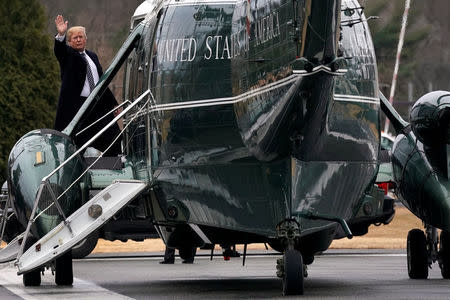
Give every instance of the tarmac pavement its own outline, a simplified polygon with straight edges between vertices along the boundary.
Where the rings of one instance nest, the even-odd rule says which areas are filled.
[[[54,276],[46,270],[41,287],[23,288],[21,276],[16,276],[16,270],[12,264],[0,264],[0,299],[150,299],[287,299],[281,296],[281,280],[275,276],[276,260],[280,255],[267,255],[274,252],[251,251],[246,259],[246,265],[242,267],[242,258],[234,258],[225,262],[221,256],[215,256],[211,262],[207,251],[201,251],[192,265],[182,264],[178,257],[173,265],[158,264],[162,257],[162,253],[153,253],[147,256],[141,254],[99,255],[90,255],[87,259],[74,260],[74,285],[70,287],[57,287],[54,283]],[[305,294],[299,299],[450,299],[450,280],[442,279],[439,267],[435,264],[431,270],[428,280],[412,280],[408,278],[406,267],[406,255],[404,250],[330,250],[315,258],[314,263],[307,268],[309,276],[305,280]]]

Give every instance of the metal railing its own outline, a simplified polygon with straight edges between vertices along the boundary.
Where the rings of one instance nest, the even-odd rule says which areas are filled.
[[[3,211],[0,217],[0,244],[4,239],[4,235],[7,221],[13,216],[14,212],[9,213],[9,211],[11,204],[11,197],[8,196],[8,193],[4,194],[3,186],[1,191],[0,198],[0,207]]]
[[[64,224],[68,227],[69,230],[72,234],[72,230],[64,212],[59,202],[62,196],[64,196],[92,167],[112,146],[123,134],[126,129],[132,122],[129,122],[120,132],[105,150],[83,171],[81,175],[72,182],[62,193],[57,196],[51,187],[49,179],[60,170],[69,162],[76,157],[119,120],[145,99],[147,99],[145,103],[136,112],[131,119],[132,120],[138,117],[141,112],[147,105],[151,99],[155,99],[149,89],[142,93],[134,102],[127,101],[118,107],[110,111],[90,125],[76,134],[79,134],[86,130],[99,121],[118,108],[122,107],[126,104],[130,104],[112,120],[101,130],[90,139],[74,153],[49,174],[42,179],[39,188],[27,226],[21,246],[17,258],[19,258],[23,253],[26,241],[32,226],[41,215],[54,205],[63,219]],[[37,208],[44,188],[48,188],[52,201],[46,208],[42,210],[36,215]]]

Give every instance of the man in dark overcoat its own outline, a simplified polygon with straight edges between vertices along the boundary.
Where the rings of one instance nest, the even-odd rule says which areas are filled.
[[[55,37],[54,53],[60,65],[61,81],[61,86],[54,128],[59,131],[64,130],[76,114],[99,80],[103,73],[98,57],[95,53],[86,49],[86,45],[87,37],[85,28],[81,26],[75,26],[68,29],[68,22],[59,14],[55,20],[56,29],[58,33]],[[86,131],[75,137],[75,133],[86,127],[110,111],[117,105],[117,101],[111,91],[107,88],[96,103],[90,106],[73,131],[72,137],[77,145],[81,146],[110,122],[114,118],[111,113],[107,117]],[[119,126],[115,124],[98,139],[91,146],[103,152],[120,131]],[[120,139],[117,141],[108,152],[108,155],[115,155],[120,154]]]

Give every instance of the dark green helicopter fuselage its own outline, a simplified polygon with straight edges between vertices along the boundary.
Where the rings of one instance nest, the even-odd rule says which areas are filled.
[[[146,18],[140,43],[132,57],[126,81],[126,98],[133,99],[149,88],[152,93],[152,105],[129,127],[128,136],[131,142],[126,150],[135,165],[136,178],[152,182],[152,207],[156,224],[160,225],[161,233],[170,246],[181,246],[189,237],[182,225],[195,224],[215,243],[245,243],[275,239],[277,224],[291,217],[299,222],[303,240],[315,232],[321,236],[308,251],[325,250],[335,235],[336,223],[302,218],[304,213],[316,213],[349,220],[357,215],[364,199],[371,191],[378,168],[379,138],[379,106],[376,63],[371,39],[366,22],[358,22],[361,16],[348,8],[360,7],[356,1],[308,1],[165,1]],[[344,76],[336,76],[339,58],[346,60],[348,70]],[[329,66],[328,71],[314,71],[321,66]],[[340,26],[341,21],[350,22],[351,26]]]

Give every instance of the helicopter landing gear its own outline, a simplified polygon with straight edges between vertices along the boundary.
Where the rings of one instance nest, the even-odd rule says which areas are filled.
[[[23,283],[25,287],[32,286],[40,286],[41,282],[41,271],[40,269],[36,269],[36,270],[31,271],[23,274]]]
[[[442,230],[440,236],[440,241],[439,246],[440,244],[439,257],[439,266],[441,270],[442,277],[445,279],[450,279],[450,232]]]
[[[282,274],[282,279],[283,295],[303,295],[304,289],[304,276],[303,272],[304,268],[301,254],[298,250],[290,249],[285,251],[283,255],[282,261],[283,265]]]
[[[277,260],[277,276],[282,279],[283,295],[303,295],[304,289],[304,268],[302,255],[294,246],[298,243],[300,232],[299,224],[293,220],[286,220],[277,226],[277,230],[278,236],[285,248],[283,255],[283,257]]]
[[[409,231],[407,241],[407,251],[408,273],[409,277],[413,279],[426,279],[428,276],[428,270],[434,262],[438,262],[443,279],[450,279],[450,232],[443,230],[441,233],[439,239],[437,229],[434,227],[429,225],[425,225],[425,233],[419,229],[413,229]]]
[[[41,282],[41,269],[39,268],[23,274],[23,284],[25,287],[32,286],[40,286]],[[24,250],[25,251],[30,247],[38,240],[31,236],[30,236],[26,239],[25,243]]]
[[[69,251],[64,254],[55,260],[55,281],[56,285],[60,286],[61,285],[72,285],[73,283],[73,275],[72,254],[70,249]]]
[[[414,229],[409,231],[407,238],[407,258],[408,274],[411,279],[426,279],[428,276],[428,269],[429,265],[428,260],[427,242],[423,231],[419,229]]]

